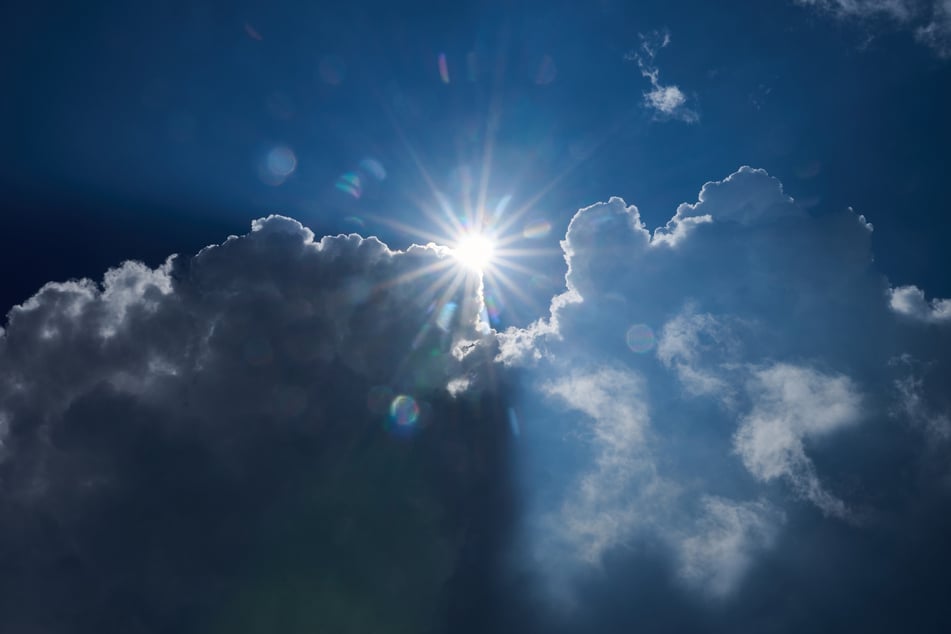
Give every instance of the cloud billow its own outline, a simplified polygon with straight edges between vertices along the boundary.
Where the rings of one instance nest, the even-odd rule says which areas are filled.
[[[577,212],[562,244],[568,266],[565,291],[553,299],[550,317],[500,334],[499,361],[525,370],[529,378],[517,401],[523,432],[521,471],[528,493],[521,531],[522,565],[537,571],[545,592],[586,615],[573,617],[610,628],[620,622],[646,627],[676,621],[676,606],[703,597],[718,603],[719,627],[706,608],[697,607],[695,630],[744,629],[758,601],[777,600],[768,588],[751,585],[767,567],[788,592],[801,592],[798,566],[783,565],[796,549],[831,548],[829,535],[860,535],[887,550],[899,547],[893,531],[920,530],[936,541],[940,524],[909,509],[939,508],[951,490],[945,460],[949,404],[940,385],[949,378],[949,331],[923,328],[922,322],[941,324],[942,299],[926,304],[921,293],[891,288],[871,260],[871,224],[850,209],[818,217],[802,209],[766,171],[743,167],[723,180],[704,184],[696,203],[682,204],[665,226],[649,231],[636,208],[615,197]],[[647,609],[633,591],[627,611],[615,605],[609,617],[564,599],[593,594],[599,583],[640,587],[635,567],[643,549],[649,547],[671,589],[658,607]],[[893,575],[920,563],[927,546],[881,562]],[[843,584],[882,553],[868,550],[835,573]],[[899,591],[880,578],[877,590],[859,583],[852,600],[866,600],[864,593]],[[817,527],[809,546],[797,533],[804,522]],[[832,574],[819,560],[809,560],[815,574]]]
[[[949,334],[943,301],[911,286],[893,288],[872,262],[870,222],[850,209],[819,216],[808,213],[764,170],[743,167],[720,181],[709,182],[662,227],[648,230],[635,207],[616,197],[577,211],[561,244],[568,266],[564,291],[552,298],[550,314],[527,327],[491,332],[481,320],[481,290],[472,272],[457,286],[440,277],[452,265],[447,249],[431,245],[395,252],[374,238],[315,236],[296,221],[275,215],[255,222],[250,233],[152,268],[132,261],[107,272],[102,281],[51,283],[10,313],[0,342],[0,628],[4,631],[83,632],[122,631],[471,631],[796,631],[840,628],[942,630],[940,573],[912,576],[915,570],[950,565],[948,500]],[[868,605],[858,618],[847,606]],[[896,610],[872,599],[889,596]]]
[[[192,258],[171,258],[156,270],[132,261],[108,272],[101,285],[89,280],[50,284],[10,313],[0,344],[0,415],[3,421],[0,503],[0,629],[8,631],[83,632],[124,631],[314,631],[423,631],[460,617],[452,597],[484,586],[463,563],[482,552],[506,523],[504,440],[508,437],[503,394],[479,369],[485,366],[476,286],[470,280],[448,293],[425,268],[447,262],[446,250],[423,246],[396,253],[372,237],[336,236],[314,241],[312,233],[293,220],[276,216],[254,222],[252,233],[203,250]],[[445,385],[463,379],[471,388],[464,400],[450,398]],[[440,304],[459,307],[434,327]],[[485,526],[479,518],[491,512],[498,526]]]

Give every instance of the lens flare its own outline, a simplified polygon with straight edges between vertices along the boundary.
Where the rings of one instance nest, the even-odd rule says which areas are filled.
[[[627,330],[625,339],[630,350],[636,353],[641,354],[648,352],[655,347],[655,337],[651,328],[644,324],[634,324]]]
[[[259,166],[259,177],[265,183],[272,186],[278,186],[284,183],[287,178],[294,172],[297,166],[297,157],[291,148],[282,145],[273,148],[269,151],[262,162]]]
[[[412,425],[417,421],[419,414],[419,407],[416,402],[411,396],[405,395],[398,395],[391,403],[389,412],[391,420],[400,426],[408,426]]]
[[[494,325],[498,324],[503,309],[503,305],[499,296],[494,293],[488,292],[485,294],[484,301],[486,311],[490,324]]]
[[[348,194],[357,199],[361,197],[363,191],[360,176],[353,172],[347,172],[339,177],[335,184],[335,188],[343,192]]]
[[[555,62],[550,56],[546,54],[541,59],[535,78],[535,83],[539,85],[547,85],[551,83],[555,80],[557,73]]]
[[[454,302],[450,301],[443,305],[443,306],[440,310],[436,319],[436,324],[443,332],[449,332],[451,329],[453,317],[456,311],[458,305]]]
[[[551,230],[551,224],[546,220],[540,219],[538,220],[534,220],[526,224],[523,230],[523,237],[530,239],[536,239],[546,237]]]
[[[378,181],[383,181],[386,177],[386,170],[380,161],[372,158],[366,158],[361,160],[359,164],[360,169],[370,175]]]
[[[438,66],[439,74],[441,79],[444,84],[448,84],[450,81],[449,70],[447,60],[445,53],[439,53],[438,58]]]

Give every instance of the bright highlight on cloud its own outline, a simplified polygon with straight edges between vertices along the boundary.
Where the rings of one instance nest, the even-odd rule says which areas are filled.
[[[934,323],[951,322],[951,299],[938,299],[926,300],[924,291],[913,285],[908,285],[890,289],[890,306],[895,312],[920,321]]]

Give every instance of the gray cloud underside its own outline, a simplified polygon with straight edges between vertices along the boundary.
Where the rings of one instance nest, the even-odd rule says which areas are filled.
[[[11,312],[0,340],[0,441],[0,630],[6,632],[243,631],[248,623],[291,631],[423,631],[442,619],[446,582],[455,578],[461,544],[478,542],[466,513],[454,512],[448,501],[482,504],[467,493],[473,482],[493,481],[479,470],[496,469],[490,433],[472,426],[479,399],[467,410],[452,404],[445,387],[454,380],[480,386],[478,295],[472,276],[457,286],[432,283],[456,268],[444,248],[420,247],[395,253],[374,238],[339,236],[313,241],[313,234],[292,219],[274,216],[255,222],[251,233],[205,249],[192,258],[171,258],[156,270],[132,261],[107,272],[102,283],[85,280],[49,284]],[[387,409],[396,393],[413,397],[420,408],[416,443],[384,431]],[[450,300],[458,305],[451,321],[434,322]],[[480,404],[480,420],[491,429],[493,406]]]

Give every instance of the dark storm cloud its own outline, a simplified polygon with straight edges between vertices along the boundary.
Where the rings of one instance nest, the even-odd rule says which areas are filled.
[[[518,537],[522,549],[514,564],[535,573],[553,608],[583,631],[630,631],[624,628],[762,631],[757,611],[771,612],[769,631],[827,628],[843,619],[847,607],[871,601],[880,593],[895,593],[896,601],[917,603],[918,581],[909,580],[931,551],[942,562],[950,555],[938,536],[949,515],[947,384],[951,352],[944,300],[927,301],[916,287],[893,288],[872,263],[870,222],[850,209],[820,217],[807,213],[765,171],[744,167],[722,181],[706,183],[695,203],[681,205],[667,225],[650,232],[635,207],[617,198],[582,209],[573,217],[562,245],[568,266],[565,292],[553,299],[550,318],[500,334],[500,362],[525,368],[525,390],[515,402],[522,425],[520,474],[526,491],[525,514]],[[834,578],[842,585],[826,597],[817,597],[809,586],[814,578]],[[649,601],[642,565],[668,590]],[[940,619],[936,606],[914,618]],[[925,540],[912,547],[907,541],[913,533]],[[803,617],[792,604],[817,613]]]
[[[507,430],[502,390],[488,380],[476,281],[471,276],[455,287],[434,281],[456,269],[445,249],[423,246],[396,253],[372,237],[336,236],[314,242],[312,233],[293,220],[274,216],[255,222],[252,232],[186,258],[174,257],[155,270],[131,261],[107,273],[101,284],[85,280],[49,284],[11,312],[0,342],[0,412],[3,456],[0,475],[0,630],[7,632],[427,631],[473,610],[455,597],[487,592],[485,583],[464,564],[475,557],[487,571],[491,556],[485,552],[506,523],[503,451]],[[445,387],[451,382],[470,386],[467,393],[451,399]],[[496,517],[491,527],[479,518]]]

